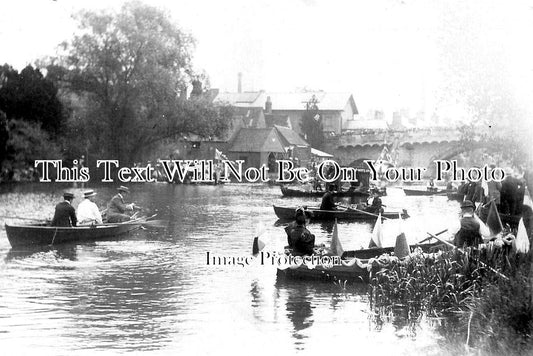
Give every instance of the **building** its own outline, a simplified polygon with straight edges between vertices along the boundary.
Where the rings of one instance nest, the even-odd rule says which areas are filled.
[[[283,159],[292,159],[297,164],[306,164],[311,158],[311,149],[310,145],[291,129],[286,127],[275,126],[268,128],[242,128],[237,132],[229,143],[227,153],[229,160],[244,160],[244,167],[260,167],[265,164],[272,173],[277,171],[276,161]]]
[[[312,101],[316,103],[322,122],[324,132],[333,135],[337,135],[341,134],[343,127],[348,125],[354,119],[354,115],[358,115],[358,111],[353,96],[348,93],[309,92],[291,93],[273,93],[261,91],[257,92],[231,93],[218,93],[215,98],[214,101],[231,105],[237,108],[263,108],[266,115],[275,115],[266,122],[276,122],[273,124],[279,124],[278,120],[283,120],[284,116],[288,127],[292,128],[297,134],[302,134],[301,126],[302,118],[307,109],[308,103]]]

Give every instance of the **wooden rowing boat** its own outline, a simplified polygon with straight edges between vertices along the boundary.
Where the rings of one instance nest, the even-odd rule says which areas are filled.
[[[126,234],[138,229],[147,222],[147,218],[142,218],[121,223],[71,227],[54,227],[43,223],[37,224],[5,224],[6,233],[10,243],[13,248],[26,246],[47,245],[52,245],[64,243],[100,240]]]
[[[307,190],[292,188],[285,186],[281,186],[281,191],[284,197],[322,197],[325,193],[325,191],[319,190]],[[368,191],[364,190],[351,190],[353,191],[347,190],[349,191],[335,191],[331,193],[335,197],[360,197],[367,198],[371,195]]]
[[[304,207],[303,207],[307,215],[310,220],[330,220],[332,221],[336,219],[343,220],[375,221],[378,215],[369,211],[341,208],[337,210],[320,210],[319,207]],[[297,207],[287,207],[277,206],[273,205],[274,211],[278,218],[284,220],[293,220]],[[398,219],[400,215],[404,219],[409,217],[406,210],[404,208],[403,211],[386,211],[381,214],[382,218]]]
[[[406,189],[404,188],[403,190],[406,196],[426,196],[443,195],[443,196],[447,194],[448,190],[436,190],[438,189],[433,190],[429,190],[411,189]]]
[[[311,269],[304,265],[294,268],[277,269],[277,279],[319,280],[334,281],[368,282],[371,271],[357,263],[349,263],[354,258],[358,258],[360,263],[365,263],[372,258],[377,258],[385,254],[390,254],[394,251],[394,247],[388,247],[386,248],[374,248],[350,251],[345,251],[342,256],[342,260],[346,265],[333,266],[329,268],[318,265]],[[415,248],[420,247],[424,253],[433,252],[445,248],[441,242],[429,243],[414,245],[410,246],[411,253]]]

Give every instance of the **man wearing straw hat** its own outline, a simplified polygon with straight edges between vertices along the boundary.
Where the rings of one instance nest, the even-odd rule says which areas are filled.
[[[100,212],[97,206],[94,202],[94,197],[98,194],[93,190],[89,190],[84,192],[84,200],[78,205],[77,212],[77,218],[80,225],[89,225],[102,224],[102,217]]]
[[[476,246],[483,242],[482,236],[480,232],[480,224],[476,219],[474,215],[474,211],[475,207],[474,203],[469,200],[465,200],[465,201],[461,203],[461,211],[460,228],[455,236],[454,241],[454,245],[458,247],[468,246]]]
[[[118,192],[111,200],[108,206],[107,216],[110,223],[122,222],[130,220],[130,216],[125,211],[133,211],[134,203],[126,204],[124,200],[124,195],[129,193],[129,187],[121,186],[117,188]]]

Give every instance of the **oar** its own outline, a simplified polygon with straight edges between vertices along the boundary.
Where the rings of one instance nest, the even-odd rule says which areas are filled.
[[[428,232],[428,233],[431,237],[436,239],[441,242],[459,251],[460,253],[465,254],[465,251],[460,248],[457,247],[453,244],[447,241],[443,240],[432,234]],[[509,280],[509,277],[506,276],[500,272],[489,266],[483,262],[478,260],[479,264],[487,268],[498,275],[506,280]]]
[[[433,238],[434,237],[430,236],[429,237],[422,240],[417,243],[420,244],[426,241],[433,239]],[[444,229],[446,230],[443,230],[435,234],[435,236],[438,236],[446,232],[447,230],[448,232],[448,229]],[[431,235],[428,231],[427,233],[429,235]]]
[[[0,218],[13,219],[27,220],[34,221],[50,221],[49,219],[35,218],[29,218],[14,216],[0,215]]]
[[[338,204],[338,206],[354,211],[356,211],[372,216],[376,217],[376,218],[380,216],[378,215],[373,213],[367,212],[362,210],[347,206]],[[383,216],[380,217],[383,219],[391,219]]]

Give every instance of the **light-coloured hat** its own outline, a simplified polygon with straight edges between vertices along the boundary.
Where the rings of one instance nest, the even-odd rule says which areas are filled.
[[[94,196],[98,195],[97,194],[94,190],[89,190],[84,192],[84,198],[88,198]]]
[[[130,189],[124,186],[121,186],[116,189],[120,192],[124,192],[129,193],[130,191],[128,190]]]

